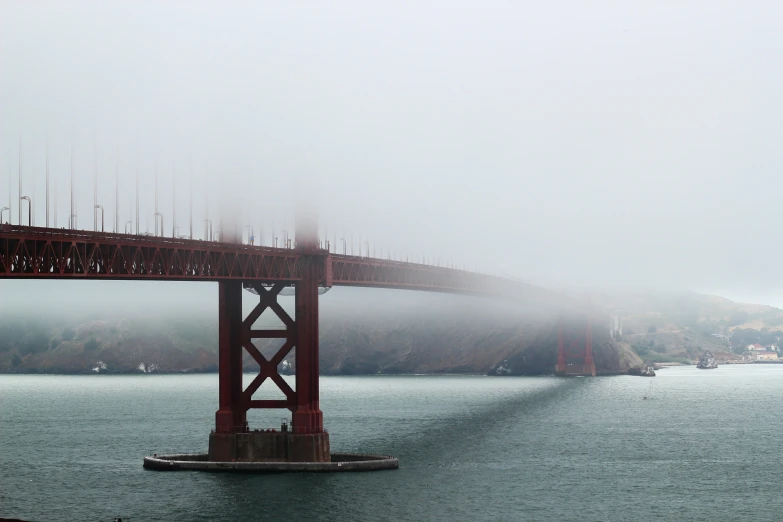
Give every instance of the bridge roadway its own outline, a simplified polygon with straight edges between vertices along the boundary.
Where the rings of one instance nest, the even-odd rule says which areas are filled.
[[[303,256],[319,259],[317,280],[321,286],[355,286],[430,291],[490,297],[552,299],[556,294],[527,284],[494,276],[457,269],[384,259],[336,254],[321,250],[305,254],[301,250],[153,236],[9,225],[0,225],[0,278],[36,278],[130,280],[237,281],[268,285],[277,283],[292,284],[302,280]]]

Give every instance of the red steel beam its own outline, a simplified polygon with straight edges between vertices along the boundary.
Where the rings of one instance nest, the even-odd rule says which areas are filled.
[[[183,240],[157,237],[11,226],[3,225],[0,229],[0,278],[28,277],[33,278],[65,278],[218,281],[228,280],[245,281],[294,282],[301,279],[301,257],[292,250],[278,249],[193,240]]]
[[[7,225],[0,225],[0,278],[80,278],[126,280],[244,281],[292,285],[302,280],[305,254],[300,250],[159,237]],[[311,262],[316,266],[314,276],[320,286],[354,286],[442,292],[491,297],[512,298],[522,295],[541,303],[562,298],[551,292],[523,283],[493,276],[442,267],[386,260],[329,254],[325,251],[317,251]],[[283,334],[264,334],[273,337]]]

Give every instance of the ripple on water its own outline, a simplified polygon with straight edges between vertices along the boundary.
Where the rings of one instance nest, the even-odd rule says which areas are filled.
[[[0,376],[0,515],[32,519],[109,520],[118,515],[133,520],[512,520],[777,520],[783,506],[778,492],[783,464],[778,447],[783,425],[779,402],[783,394],[783,366],[724,367],[706,373],[690,368],[669,368],[658,373],[654,401],[641,401],[649,381],[631,376],[583,379],[416,376],[329,377],[322,379],[322,404],[334,451],[388,453],[400,458],[400,470],[390,472],[328,475],[313,474],[257,476],[190,473],[157,473],[142,470],[142,456],[149,453],[204,452],[217,404],[217,376]],[[275,426],[279,421],[279,413],[250,417],[256,426]]]

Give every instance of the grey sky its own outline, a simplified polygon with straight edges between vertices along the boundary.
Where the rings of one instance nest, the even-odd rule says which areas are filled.
[[[107,207],[107,226],[113,226],[114,165],[120,165],[121,223],[129,219],[136,164],[143,180],[142,230],[151,229],[153,164],[159,163],[161,208],[170,217],[173,164],[179,178],[177,222],[186,226],[188,172],[193,171],[198,236],[206,197],[216,213],[220,197],[246,210],[246,219],[277,232],[292,219],[296,177],[320,194],[321,218],[330,239],[347,231],[375,241],[376,247],[463,263],[541,283],[686,288],[783,306],[783,286],[778,270],[781,193],[781,67],[783,3],[762,1],[604,2],[235,2],[223,9],[213,3],[149,2],[2,2],[0,19],[0,201],[7,201],[9,169],[15,197],[18,137],[22,133],[24,188],[36,201],[36,224],[43,224],[44,148],[48,138],[52,176],[58,182],[58,225],[67,222],[68,149],[74,144],[80,226],[91,228],[93,150],[97,147],[101,203]],[[20,290],[19,283],[2,282],[0,288]]]

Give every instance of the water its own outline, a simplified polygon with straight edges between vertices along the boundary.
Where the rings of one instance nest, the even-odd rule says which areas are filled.
[[[141,458],[150,452],[205,452],[217,400],[217,375],[160,376],[0,376],[0,515],[36,520],[112,520],[116,515],[132,521],[265,520],[558,520],[779,520],[782,508],[783,366],[724,366],[710,371],[676,367],[658,372],[654,401],[642,400],[649,382],[641,377],[575,378],[499,378],[452,376],[334,377],[322,378],[322,404],[334,451],[382,452],[400,457],[401,467],[397,471],[351,474],[243,475],[143,471]],[[255,423],[273,426],[281,416],[274,414]]]

